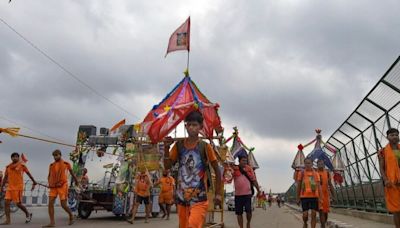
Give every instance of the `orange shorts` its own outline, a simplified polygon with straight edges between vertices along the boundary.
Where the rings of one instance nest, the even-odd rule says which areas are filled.
[[[20,203],[22,202],[23,192],[22,190],[7,190],[5,196],[5,200],[10,200],[15,203]]]
[[[61,187],[55,188],[50,188],[49,195],[49,197],[52,197],[57,198],[57,195],[60,199],[60,201],[62,201],[67,200],[68,196],[68,185],[66,184]]]
[[[159,198],[159,204],[172,204],[174,203],[173,192],[166,192],[164,193],[160,193]]]
[[[202,228],[205,222],[205,220],[208,208],[208,201],[205,201],[203,202],[196,203],[190,206],[185,206],[178,204],[179,228]]]
[[[325,213],[329,213],[330,211],[330,203],[329,192],[327,196],[324,193],[324,196],[321,201],[322,201],[319,205],[319,210]]]
[[[395,213],[400,212],[400,187],[396,186],[392,187],[386,187],[384,188],[385,192],[385,197],[387,210],[392,213]]]

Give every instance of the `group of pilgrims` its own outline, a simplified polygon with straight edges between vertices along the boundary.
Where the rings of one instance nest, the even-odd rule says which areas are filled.
[[[135,178],[135,202],[132,209],[132,217],[127,221],[133,224],[139,204],[144,203],[146,215],[145,222],[147,223],[151,208],[150,190],[152,186],[159,185],[161,190],[159,198],[159,204],[163,214],[162,217],[169,221],[171,208],[173,204],[177,205],[179,223],[181,228],[192,227],[203,227],[209,204],[207,197],[207,178],[210,167],[214,169],[216,184],[213,199],[215,205],[222,206],[221,185],[222,178],[218,165],[218,161],[211,145],[199,139],[199,132],[202,127],[203,117],[199,112],[193,112],[186,117],[185,122],[188,137],[170,147],[174,141],[167,136],[164,141],[164,167],[163,174],[158,180],[152,181],[146,170],[141,170]],[[307,227],[309,218],[311,216],[311,228],[316,227],[316,218],[319,213],[321,227],[326,227],[331,200],[335,198],[335,194],[331,170],[327,169],[326,159],[315,159],[310,155],[303,158],[301,164],[295,167],[294,178],[296,185],[296,195],[297,203],[302,206],[303,216],[303,227]],[[392,213],[396,227],[400,228],[400,156],[399,131],[391,127],[387,132],[387,138],[389,142],[378,154],[381,175],[384,182],[386,203],[387,210]],[[67,204],[68,194],[68,175],[70,175],[75,185],[81,188],[87,188],[89,181],[86,168],[78,178],[74,173],[69,162],[63,160],[61,151],[57,149],[52,152],[54,160],[49,166],[48,180],[49,196],[48,210],[50,223],[42,227],[55,227],[54,210],[55,199],[59,198],[62,207],[68,215],[68,224],[72,225],[74,221],[74,216]],[[11,164],[6,166],[4,177],[0,177],[0,189],[3,193],[5,185],[5,220],[1,225],[11,225],[10,207],[12,201],[26,214],[25,223],[31,223],[32,215],[22,203],[24,187],[23,175],[25,172],[32,182],[32,190],[39,184],[30,172],[25,162],[18,153],[11,153]],[[238,192],[243,191],[243,196],[235,194],[235,200],[237,204],[243,203],[241,210],[236,208],[239,226],[243,228],[243,208],[247,212],[251,211],[247,208],[247,196],[251,197],[250,190],[252,185],[256,187],[258,197],[262,195],[256,179],[248,176],[255,176],[250,166],[251,172],[247,172],[247,157],[239,157],[239,164],[234,172],[236,178],[234,183],[246,183],[246,189],[238,190],[242,188],[241,184],[234,185]],[[176,179],[170,175],[170,168],[178,162],[178,174]],[[322,140],[318,133],[317,142]],[[204,156],[207,160],[203,161]]]
[[[89,180],[86,167],[83,170],[82,176],[76,177],[69,162],[63,161],[61,151],[57,149],[52,152],[54,162],[50,164],[48,176],[48,185],[42,185],[49,189],[49,198],[48,211],[50,219],[50,223],[42,227],[55,227],[54,210],[55,201],[58,196],[61,206],[69,216],[68,225],[74,224],[74,215],[67,203],[69,187],[68,184],[68,173],[77,187],[83,189],[88,188]],[[11,163],[6,167],[4,176],[0,175],[0,188],[1,192],[5,192],[4,201],[5,199],[5,220],[1,225],[11,225],[11,211],[10,207],[12,202],[25,213],[25,223],[30,223],[33,215],[22,203],[24,188],[23,174],[25,173],[31,179],[32,183],[31,191],[33,191],[39,183],[35,179],[30,172],[26,164],[19,153],[15,152],[11,154]],[[132,219],[127,221],[132,224],[139,204],[143,202],[146,206],[146,218],[145,222],[147,223],[150,210],[149,206],[150,200],[150,188],[154,185],[159,185],[161,189],[159,200],[160,207],[163,214],[162,218],[169,220],[171,204],[174,204],[175,181],[173,177],[169,175],[169,170],[164,168],[163,176],[153,183],[151,181],[148,174],[144,171],[139,173],[136,177],[135,183],[136,183],[134,191],[136,196],[136,200],[132,211],[133,213]]]
[[[49,224],[42,226],[45,227],[55,227],[54,209],[54,205],[58,196],[62,207],[69,216],[68,224],[71,225],[74,223],[74,216],[67,204],[68,194],[68,174],[70,174],[77,187],[78,186],[86,187],[88,182],[87,171],[78,179],[72,170],[70,163],[62,159],[62,155],[61,151],[57,149],[52,152],[54,162],[49,165],[48,184],[44,186],[49,188],[49,196],[48,211],[50,220]],[[6,166],[5,174],[1,181],[1,185],[0,189],[2,193],[6,185],[4,201],[5,199],[5,220],[1,225],[11,225],[10,207],[12,201],[18,207],[26,214],[25,223],[30,223],[32,219],[32,215],[22,203],[24,188],[23,174],[26,173],[32,182],[32,192],[39,183],[35,179],[30,172],[27,166],[19,153],[11,153],[11,163]]]
[[[332,171],[326,168],[325,159],[314,159],[311,152],[306,158],[299,149],[299,151],[292,165],[295,170],[293,178],[296,184],[296,198],[297,204],[301,206],[303,213],[303,227],[306,228],[309,218],[309,211],[311,211],[311,227],[316,228],[316,217],[318,212],[321,227],[326,227],[331,200],[335,199],[335,192],[332,183],[332,179],[338,184],[336,176],[332,178]],[[393,214],[393,220],[396,228],[400,228],[400,157],[399,130],[395,128],[389,128],[386,133],[386,137],[388,141],[387,145],[377,152],[380,168],[380,172],[384,187],[386,207],[389,213]],[[318,132],[317,143],[322,139]],[[337,175],[337,169],[334,169],[333,175]],[[344,171],[342,163],[339,170]],[[303,162],[298,162],[300,158]],[[337,163],[336,159],[333,163]],[[314,164],[316,161],[316,169]]]
[[[159,197],[159,205],[163,213],[162,218],[170,220],[170,211],[173,204],[177,205],[180,228],[193,227],[203,227],[208,209],[209,200],[207,198],[207,175],[211,166],[214,170],[216,183],[213,199],[215,205],[222,207],[221,184],[222,179],[216,155],[211,145],[201,140],[198,134],[203,127],[203,115],[199,112],[193,110],[185,119],[185,124],[188,135],[181,143],[176,143],[170,148],[174,141],[169,137],[164,138],[164,168],[162,177],[155,181],[151,179],[146,169],[140,170],[135,177],[134,185],[135,200],[132,209],[132,217],[126,221],[133,224],[140,203],[145,203],[146,213],[145,223],[147,223],[151,208],[150,190],[152,186],[159,185],[161,190]],[[74,172],[70,163],[62,159],[61,151],[57,149],[52,152],[54,162],[49,165],[48,184],[43,186],[49,188],[49,197],[48,210],[50,223],[42,227],[55,227],[54,210],[55,199],[59,198],[62,207],[68,215],[68,225],[72,225],[75,220],[73,213],[67,204],[69,185],[69,174],[77,189],[87,188],[89,181],[86,168],[78,178]],[[10,208],[11,201],[25,213],[26,218],[25,223],[31,223],[32,215],[22,203],[24,188],[23,176],[25,172],[32,181],[32,191],[39,184],[30,172],[25,162],[18,153],[12,153],[11,158],[11,163],[7,165],[4,177],[1,181],[1,191],[6,185],[5,194],[5,220],[1,225],[11,225]],[[170,169],[175,163],[179,164],[177,180],[181,184],[176,184],[176,180],[170,175]]]

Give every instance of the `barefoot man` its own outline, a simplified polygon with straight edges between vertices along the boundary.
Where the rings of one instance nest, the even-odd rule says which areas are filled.
[[[300,172],[297,179],[297,203],[299,204],[301,203],[303,214],[303,227],[307,228],[308,216],[308,211],[311,210],[311,228],[316,228],[316,214],[319,209],[320,199],[322,199],[318,197],[322,195],[320,185],[320,177],[317,172],[313,168],[313,162],[310,158],[306,158],[304,161],[305,166],[305,170]]]
[[[61,157],[62,155],[60,150],[56,150],[52,153],[54,160],[54,162],[50,164],[49,170],[48,181],[50,190],[49,195],[49,199],[48,210],[50,219],[50,223],[44,227],[55,227],[54,210],[54,204],[57,196],[59,196],[62,208],[67,212],[69,216],[69,220],[68,225],[72,225],[74,221],[73,219],[73,215],[67,204],[68,190],[68,171],[74,180],[76,185],[79,186],[79,183],[77,178],[72,171],[71,165],[65,161]]]
[[[141,203],[145,203],[145,212],[146,216],[145,219],[145,223],[148,223],[148,220],[151,208],[150,195],[150,189],[152,184],[148,174],[145,169],[142,169],[138,175],[135,179],[135,202],[133,206],[132,213],[132,218],[128,220],[127,221],[132,224],[134,223],[135,218],[138,208]]]
[[[321,188],[322,195],[320,196],[322,201],[321,208],[319,208],[319,212],[320,218],[321,228],[325,228],[328,217],[328,214],[330,210],[330,200],[331,196],[334,197],[334,188],[331,181],[331,176],[328,170],[325,169],[325,164],[323,160],[319,159],[317,163],[317,171],[320,176]]]
[[[389,142],[378,154],[381,176],[384,182],[385,196],[387,210],[393,214],[394,223],[396,228],[400,228],[400,170],[399,166],[400,162],[400,153],[399,136],[399,132],[396,128],[392,128],[387,131],[387,138]]]
[[[159,205],[163,213],[162,219],[163,218],[167,217],[165,218],[169,221],[171,206],[174,202],[175,182],[174,178],[173,177],[169,175],[169,170],[164,168],[163,175],[157,183],[158,184],[160,184],[161,192],[159,198]]]

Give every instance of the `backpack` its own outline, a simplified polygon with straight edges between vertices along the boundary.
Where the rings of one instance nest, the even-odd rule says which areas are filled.
[[[250,183],[251,193],[252,196],[254,196],[255,192],[254,188],[254,184],[253,182],[247,173],[243,168],[239,166],[239,170],[241,173],[241,174],[245,176]]]
[[[198,147],[199,149],[200,155],[202,162],[205,167],[205,171],[207,179],[207,183],[206,184],[207,190],[213,189],[211,172],[210,171],[210,167],[208,161],[208,157],[206,149],[207,143],[202,140],[201,139],[198,143]],[[176,143],[178,152],[177,161],[179,165],[180,154],[181,152],[185,147],[184,146],[184,140],[180,140]],[[179,181],[176,181],[176,185],[178,182]]]

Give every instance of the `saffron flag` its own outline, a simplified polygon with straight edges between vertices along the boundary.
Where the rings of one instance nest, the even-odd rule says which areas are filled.
[[[110,130],[110,134],[111,134],[117,131],[121,126],[125,125],[125,119],[124,119],[120,121],[113,126]]]
[[[21,159],[23,163],[27,163],[28,161],[28,160],[25,154],[23,152],[21,155]]]
[[[19,132],[20,128],[0,128],[0,133],[2,133],[2,132],[7,134],[13,137],[17,137],[19,134]]]
[[[178,28],[177,28],[171,36],[169,40],[167,51],[165,56],[169,53],[175,51],[181,50],[185,50],[190,51],[190,17]]]

